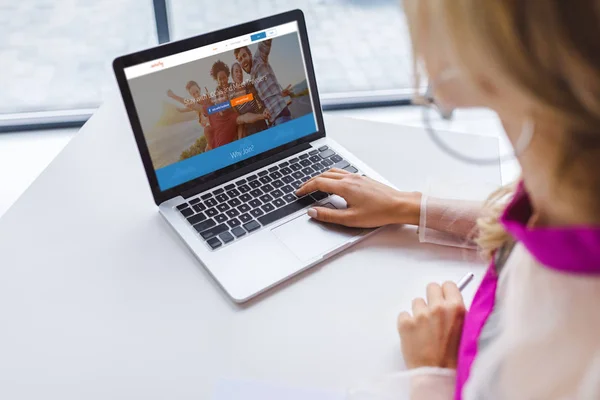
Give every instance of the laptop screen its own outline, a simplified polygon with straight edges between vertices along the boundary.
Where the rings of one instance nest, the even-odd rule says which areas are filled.
[[[297,22],[292,22],[129,67],[124,70],[160,188],[164,191],[316,132],[318,128],[309,86]]]

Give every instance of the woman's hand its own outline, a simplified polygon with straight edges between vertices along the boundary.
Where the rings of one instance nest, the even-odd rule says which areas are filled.
[[[457,359],[464,318],[466,312],[462,296],[456,284],[452,282],[446,282],[441,286],[434,283],[429,284],[427,288],[427,303],[421,297],[413,300],[412,308],[413,316],[406,312],[402,312],[398,318],[398,329],[401,339],[401,346],[407,368],[411,369],[425,366],[456,369]]]
[[[421,194],[417,192],[400,192],[372,179],[340,169],[332,169],[309,180],[296,192],[299,197],[315,191],[320,191],[339,195],[347,201],[348,209],[339,210],[322,207],[309,208],[308,215],[315,219],[326,222],[339,224],[352,227],[372,228],[390,224],[399,223],[419,225],[420,205]]]

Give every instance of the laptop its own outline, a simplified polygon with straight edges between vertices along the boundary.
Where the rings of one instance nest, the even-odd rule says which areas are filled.
[[[326,135],[303,13],[299,10],[292,11],[123,56],[114,60],[113,67],[154,199],[160,213],[218,284],[233,301],[242,303],[295,275],[333,256],[369,235],[373,230],[354,229],[317,222],[308,217],[306,209],[316,205],[341,209],[346,207],[345,201],[339,196],[318,192],[299,198],[294,193],[306,181],[333,167],[365,175],[388,184],[380,175]]]

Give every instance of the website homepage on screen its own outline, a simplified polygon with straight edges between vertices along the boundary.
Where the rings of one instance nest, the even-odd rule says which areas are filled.
[[[127,68],[125,72],[160,188],[166,190],[316,132],[317,127],[297,26],[294,22]]]

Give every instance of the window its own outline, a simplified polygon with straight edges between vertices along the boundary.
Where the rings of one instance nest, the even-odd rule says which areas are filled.
[[[400,2],[396,0],[139,0],[110,0],[95,2],[80,0],[59,1],[45,0],[21,0],[0,4],[0,61],[4,67],[0,80],[0,132],[9,130],[81,125],[102,102],[105,92],[115,88],[111,62],[117,56],[156,45],[160,41],[181,39],[296,8],[302,9],[305,14],[317,79],[324,107],[355,107],[367,104],[403,104],[410,95],[412,84],[412,66],[408,32]]]
[[[2,90],[0,97],[0,114],[90,108],[98,107],[106,90],[114,88],[111,62],[117,56],[157,44],[152,2],[135,0],[112,0],[91,2],[80,0],[63,1],[41,0],[21,0],[17,1],[4,1],[0,7],[0,60],[4,71],[0,76],[0,86]]]
[[[301,8],[305,15],[318,86],[322,94],[412,88],[412,64],[408,30],[399,0],[233,0],[219,1],[171,0],[169,5],[172,39],[181,39],[296,8]]]

